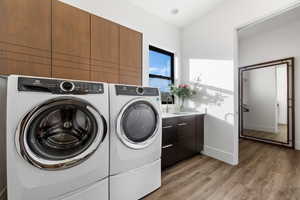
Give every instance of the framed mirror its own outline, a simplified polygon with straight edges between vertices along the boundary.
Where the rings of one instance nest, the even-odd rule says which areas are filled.
[[[280,145],[292,148],[294,148],[295,134],[294,87],[294,58],[287,58],[285,59],[277,60],[253,65],[239,68],[239,129],[241,138],[249,139],[264,142]]]

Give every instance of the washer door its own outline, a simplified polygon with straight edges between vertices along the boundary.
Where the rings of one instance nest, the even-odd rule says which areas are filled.
[[[92,155],[97,149],[104,139],[107,131],[106,123],[102,115],[89,103],[80,99],[74,98],[58,98],[47,102],[33,109],[21,122],[17,131],[16,140],[17,148],[22,157],[35,166],[43,169],[54,170],[62,169],[72,167],[82,162]]]
[[[117,133],[122,142],[129,147],[135,149],[140,149],[148,147],[155,140],[157,135],[160,122],[160,118],[157,111],[150,101],[142,99],[136,99],[127,104],[122,110],[119,114],[116,127],[117,127]]]

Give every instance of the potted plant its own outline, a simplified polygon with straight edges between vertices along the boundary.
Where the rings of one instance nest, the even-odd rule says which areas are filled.
[[[170,85],[170,90],[171,94],[178,97],[179,103],[179,107],[180,111],[183,111],[185,99],[188,98],[192,97],[196,92],[193,90],[191,88],[188,84],[181,84],[177,86],[173,85]]]

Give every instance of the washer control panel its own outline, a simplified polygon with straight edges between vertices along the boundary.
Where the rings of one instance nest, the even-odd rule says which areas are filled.
[[[118,85],[115,86],[117,96],[118,95],[136,96],[159,96],[159,92],[158,88],[143,87],[133,86],[119,85]]]
[[[78,95],[91,94],[100,94],[104,93],[104,87],[102,83],[81,82],[77,81],[60,80],[54,79],[31,78],[23,77],[19,77],[18,80],[18,90],[21,91],[42,92],[46,92],[56,94],[74,94]]]
[[[75,84],[73,82],[67,81],[63,81],[65,82],[61,82],[60,86],[61,90],[71,92],[72,90],[73,92],[75,88]]]

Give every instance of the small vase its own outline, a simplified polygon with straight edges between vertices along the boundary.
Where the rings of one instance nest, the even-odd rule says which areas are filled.
[[[179,98],[179,111],[182,112],[184,111],[184,106],[185,98]]]
[[[177,112],[183,112],[184,110],[184,101],[185,99],[181,97],[178,97],[177,100],[176,106],[177,105],[176,107],[178,108],[176,108]]]

